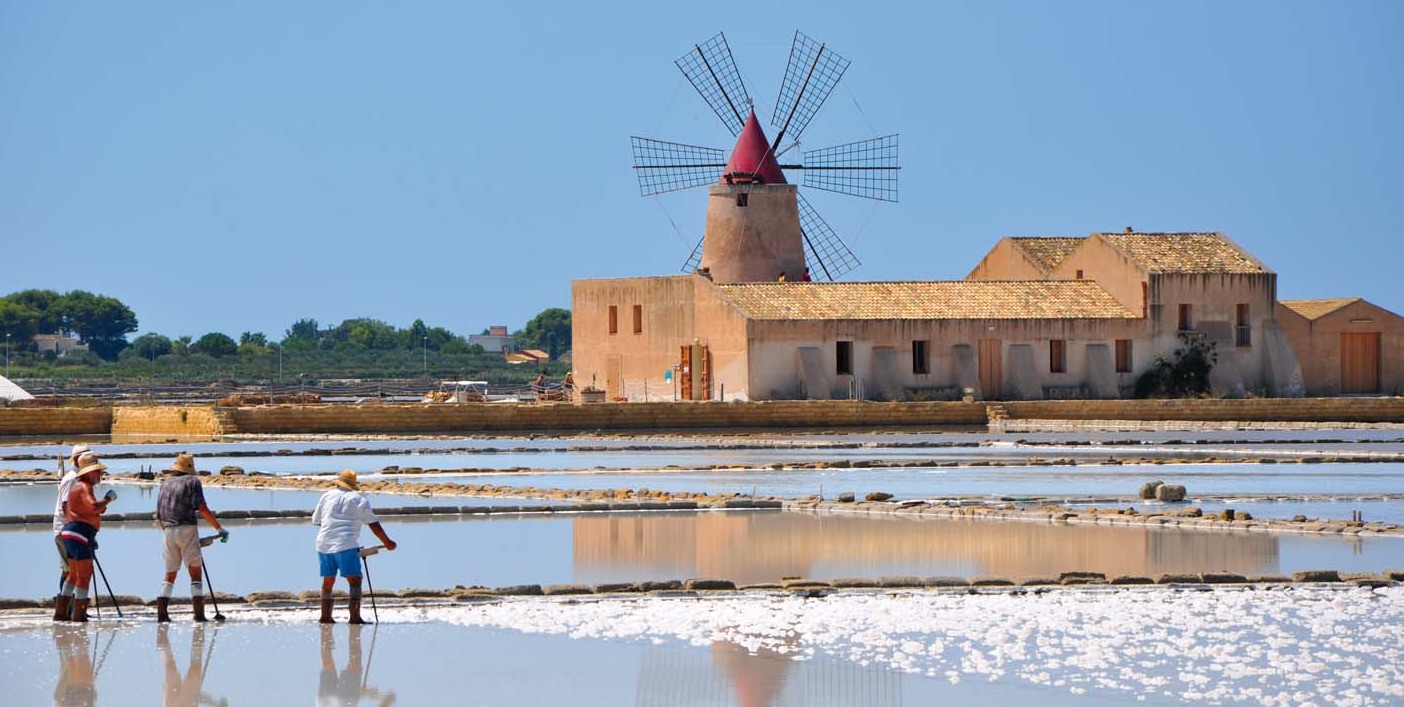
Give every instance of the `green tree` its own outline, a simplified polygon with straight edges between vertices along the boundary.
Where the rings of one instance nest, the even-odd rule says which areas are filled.
[[[294,341],[306,342],[315,345],[322,336],[317,319],[305,318],[295,321],[286,332],[283,341],[285,345]]]
[[[138,321],[133,311],[117,299],[80,290],[74,290],[64,295],[50,307],[57,309],[62,319],[62,328],[76,334],[89,345],[90,350],[107,360],[115,359],[118,353],[128,345],[125,336],[138,328]]]
[[[27,304],[7,298],[1,298],[0,303],[0,334],[5,334],[10,336],[13,346],[21,342],[27,343],[35,334],[40,333],[38,323],[41,316],[39,312]]]
[[[571,350],[571,311],[559,308],[548,308],[529,321],[524,328],[515,335],[518,344],[524,348],[534,348],[547,351],[554,360],[561,353]]]
[[[171,341],[171,353],[180,356],[188,356],[191,352],[193,337],[187,335],[183,335]]]
[[[133,341],[129,350],[132,355],[147,360],[170,354],[173,347],[172,341],[168,337],[155,333],[147,333],[137,338]]]
[[[190,349],[192,353],[204,354],[214,358],[219,358],[237,353],[239,347],[232,338],[222,333],[216,332],[211,332],[202,336],[191,345]]]
[[[62,313],[56,305],[64,297],[54,290],[31,289],[15,293],[3,298],[35,312],[34,333],[45,333],[56,334],[61,332],[62,324]]]

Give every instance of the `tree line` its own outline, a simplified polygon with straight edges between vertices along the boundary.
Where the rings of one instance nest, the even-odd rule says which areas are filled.
[[[322,326],[315,318],[296,319],[278,339],[257,331],[243,331],[236,337],[217,331],[174,337],[152,331],[128,342],[127,335],[137,330],[137,318],[133,310],[115,298],[77,290],[63,294],[50,290],[26,290],[0,298],[0,331],[8,336],[11,353],[22,374],[45,376],[57,374],[56,368],[93,367],[108,368],[113,375],[154,375],[159,364],[172,375],[191,378],[220,377],[223,370],[238,373],[240,364],[247,375],[281,373],[285,363],[294,362],[317,373],[364,377],[428,374],[432,357],[435,370],[467,373],[505,367],[501,354],[488,352],[445,327],[431,326],[418,319],[404,329],[374,318],[349,318],[333,326]],[[514,334],[519,348],[536,348],[548,351],[553,359],[571,349],[570,311],[552,307],[540,313]],[[90,348],[58,359],[52,352],[40,356],[32,339],[37,333],[75,336]],[[506,376],[515,379],[528,374]]]

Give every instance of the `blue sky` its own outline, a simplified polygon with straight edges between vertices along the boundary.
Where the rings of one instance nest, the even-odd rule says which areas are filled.
[[[770,114],[795,29],[826,43],[853,64],[803,137],[805,150],[900,132],[901,202],[883,204],[812,191],[809,198],[864,263],[848,280],[960,279],[1002,235],[1081,235],[1100,230],[1218,230],[1227,234],[1279,273],[1280,298],[1358,296],[1404,313],[1400,219],[1404,157],[1404,4],[1393,0],[1338,2],[772,2],[725,6],[709,3],[184,2],[82,3],[0,1],[0,294],[31,287],[90,290],[117,297],[135,308],[143,331],[172,335],[261,331],[275,337],[303,316],[329,324],[364,315],[406,327],[416,318],[468,335],[496,323],[516,328],[545,307],[569,307],[571,279],[677,273],[702,231],[705,190],[641,199],[630,165],[629,135],[730,148],[732,140],[672,63],[694,44],[724,30],[764,123]]]

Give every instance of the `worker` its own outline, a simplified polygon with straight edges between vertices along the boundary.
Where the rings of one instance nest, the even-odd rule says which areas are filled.
[[[96,498],[94,488],[101,480],[107,467],[92,456],[79,470],[77,479],[66,500],[66,522],[61,532],[70,562],[70,573],[56,601],[55,618],[61,621],[60,614],[68,610],[70,622],[84,622],[88,620],[86,611],[90,604],[89,588],[93,575],[93,565],[97,543],[96,538],[101,522],[101,516],[117,496],[115,491],[109,489],[101,501]]]
[[[183,452],[178,455],[162,481],[158,495],[156,516],[163,530],[163,555],[165,574],[157,600],[157,622],[170,622],[168,610],[174,583],[180,567],[185,565],[190,581],[190,591],[194,622],[206,622],[202,577],[203,561],[197,523],[197,513],[219,534],[220,542],[227,542],[229,536],[205,502],[202,484],[197,475],[193,455]]]
[[[346,578],[349,591],[349,624],[365,624],[359,612],[362,599],[359,535],[362,524],[366,524],[387,550],[394,551],[397,545],[386,533],[372,510],[369,502],[359,492],[359,485],[356,473],[348,469],[341,472],[333,481],[335,487],[321,496],[312,515],[311,522],[319,526],[316,543],[322,580],[320,623],[334,623],[332,616],[332,593],[337,573]]]

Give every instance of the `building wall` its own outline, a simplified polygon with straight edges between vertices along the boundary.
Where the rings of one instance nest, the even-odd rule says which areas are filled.
[[[1380,336],[1380,387],[1383,394],[1404,395],[1404,317],[1362,300],[1310,321],[1284,305],[1276,305],[1276,314],[1301,365],[1307,396],[1337,396],[1341,394],[1341,333],[1355,333],[1378,332]]]
[[[1116,339],[1132,340],[1132,372],[1125,373],[1103,370],[1117,388],[1127,388],[1152,359],[1142,320],[878,320],[758,321],[751,322],[752,399],[837,398],[888,399],[959,398],[967,387],[978,387],[978,381],[972,382],[970,363],[981,338],[1000,341],[1004,388],[998,391],[973,390],[976,398],[996,399],[1057,397],[1087,392],[1097,372],[1088,354],[1089,345],[1104,345],[1111,355],[1104,364],[1113,367]],[[818,388],[803,370],[801,349],[805,348],[817,349],[823,376]],[[838,341],[853,341],[853,376],[838,374]],[[912,341],[926,341],[929,360],[927,374],[914,372]],[[1064,340],[1065,372],[1052,373],[1050,340]],[[1018,368],[1025,352],[1031,365],[1028,371]],[[891,368],[883,368],[883,355],[891,356]],[[963,364],[958,346],[968,347]],[[1027,347],[1021,354],[1013,349]]]
[[[1077,280],[1077,272],[1082,271],[1082,279],[1093,279],[1118,301],[1134,313],[1145,315],[1147,311],[1144,285],[1148,284],[1149,275],[1142,267],[1098,234],[1085,239],[1082,244],[1055,266],[1045,279]]]
[[[1025,251],[1016,245],[1011,237],[1004,237],[996,245],[975,267],[966,277],[967,280],[1041,280],[1049,277],[1035,262],[1030,259]]]
[[[572,287],[572,333],[575,380],[577,387],[593,386],[608,391],[614,398],[672,400],[673,384],[664,376],[678,362],[680,345],[695,339],[695,279],[706,280],[697,276],[681,275],[668,277],[652,277],[573,281]],[[642,331],[634,333],[634,305],[642,306]],[[609,333],[609,309],[613,305],[616,309],[616,333]]]
[[[700,266],[709,270],[714,280],[719,283],[772,282],[784,271],[789,281],[799,281],[805,265],[795,186],[786,184],[746,185],[715,185],[709,188],[708,208]]]

